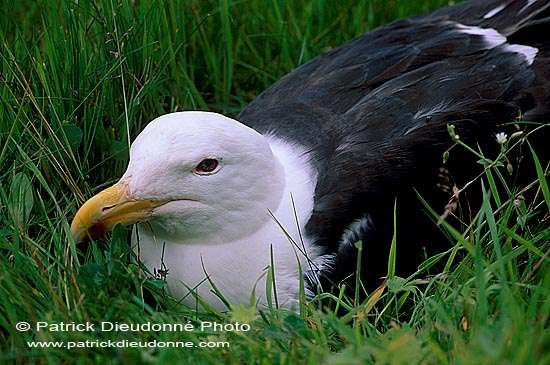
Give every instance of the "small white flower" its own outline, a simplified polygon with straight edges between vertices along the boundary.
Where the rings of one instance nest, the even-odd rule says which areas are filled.
[[[501,145],[507,142],[507,134],[503,132],[500,132],[495,135],[497,143],[501,144]]]

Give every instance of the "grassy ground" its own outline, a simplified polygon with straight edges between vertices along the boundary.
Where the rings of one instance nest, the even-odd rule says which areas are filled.
[[[510,204],[504,196],[488,195],[476,221],[463,232],[451,231],[453,250],[427,261],[426,268],[437,259],[446,261],[446,274],[426,281],[422,273],[410,279],[393,278],[385,289],[342,316],[313,309],[299,315],[282,311],[257,314],[252,310],[239,307],[228,313],[196,313],[163,296],[159,281],[149,280],[142,270],[129,263],[132,253],[126,243],[126,230],[116,230],[110,241],[76,247],[69,241],[68,223],[79,205],[95,191],[117,180],[126,167],[129,141],[140,131],[144,123],[165,112],[188,109],[214,110],[233,116],[263,89],[299,64],[366,31],[398,17],[424,12],[445,5],[448,1],[370,0],[358,5],[340,1],[152,1],[35,1],[6,1],[0,8],[0,115],[0,360],[17,363],[219,363],[295,364],[300,363],[361,364],[550,364],[550,275],[548,214],[550,199],[542,165],[541,181],[530,190],[539,192],[533,200]],[[193,331],[79,331],[72,328],[35,328],[37,323],[122,323],[189,324]],[[216,348],[127,348],[99,347],[107,341],[161,341],[220,342]],[[250,324],[250,331],[217,331],[199,326],[205,322]],[[73,341],[78,348],[31,348],[26,341]],[[484,177],[489,193],[503,168],[495,167]],[[18,331],[15,324],[24,320],[32,325],[29,331]]]

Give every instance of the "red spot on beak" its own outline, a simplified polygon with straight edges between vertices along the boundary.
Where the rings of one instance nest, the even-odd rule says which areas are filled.
[[[84,237],[82,242],[88,242],[91,240],[95,240],[101,237],[105,234],[107,230],[107,226],[102,222],[97,222],[87,230],[88,234],[84,236]]]

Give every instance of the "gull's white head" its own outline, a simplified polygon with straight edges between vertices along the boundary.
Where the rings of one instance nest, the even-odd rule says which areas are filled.
[[[265,138],[254,130],[234,120],[216,113],[204,112],[179,112],[162,116],[152,121],[140,134],[131,146],[129,164],[126,172],[118,183],[95,196],[81,207],[71,227],[75,240],[80,241],[90,236],[94,238],[117,223],[130,224],[147,221],[158,239],[170,239],[177,237],[180,243],[226,242],[238,239],[254,231],[269,218],[269,211],[275,211],[281,199],[284,187],[284,172]]]

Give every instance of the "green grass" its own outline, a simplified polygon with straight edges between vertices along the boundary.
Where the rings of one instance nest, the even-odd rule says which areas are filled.
[[[259,314],[247,308],[235,308],[227,314],[189,310],[162,294],[161,285],[132,264],[125,229],[116,229],[110,241],[75,247],[68,238],[70,221],[79,205],[93,193],[117,180],[126,167],[129,142],[146,122],[163,113],[187,109],[213,110],[233,116],[267,86],[305,61],[368,30],[399,17],[420,13],[446,5],[447,1],[365,1],[358,5],[340,1],[138,1],[7,1],[0,8],[0,114],[0,360],[16,363],[153,363],[368,364],[550,364],[550,258],[548,167],[539,165],[540,182],[530,189],[534,198],[514,204],[496,190],[506,165],[493,164],[483,178],[487,194],[476,220],[461,233],[448,227],[454,245],[448,252],[428,259],[417,276],[408,279],[393,277],[384,288],[357,305],[344,293],[336,304],[343,315],[311,308],[301,315],[275,310]],[[21,321],[59,323],[113,322],[126,323],[189,323],[198,327],[202,321],[250,323],[251,331],[130,332],[16,331],[15,324]],[[27,347],[26,341],[215,341],[228,342],[231,347],[205,348],[97,348],[51,349]],[[446,263],[446,273],[428,280],[423,274],[436,260]]]

